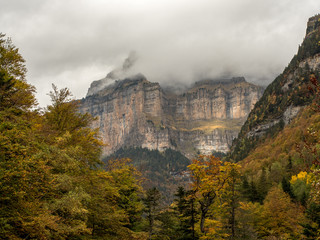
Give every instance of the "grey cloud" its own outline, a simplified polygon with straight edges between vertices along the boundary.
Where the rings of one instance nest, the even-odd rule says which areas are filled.
[[[26,1],[12,0],[1,0],[0,17],[1,31],[11,37],[27,61],[28,72],[28,80],[37,87],[39,100],[42,105],[49,103],[46,93],[50,91],[51,82],[61,87],[69,87],[77,98],[84,97],[91,82],[105,77],[107,73],[121,64],[131,50],[138,52],[139,58],[134,67],[134,71],[143,73],[150,81],[158,81],[164,84],[174,81],[184,85],[206,77],[237,76],[244,76],[250,81],[266,85],[283,70],[297,50],[303,39],[308,18],[319,12],[320,4],[319,0],[238,0],[161,0],[110,0],[104,1],[64,0],[30,0]]]

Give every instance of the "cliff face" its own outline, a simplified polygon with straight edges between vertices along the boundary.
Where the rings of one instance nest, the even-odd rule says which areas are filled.
[[[181,94],[176,94],[162,89],[158,83],[151,83],[142,74],[121,80],[116,80],[105,87],[106,79],[94,82],[89,90],[86,98],[81,101],[80,112],[88,112],[97,118],[93,127],[99,128],[104,141],[108,145],[104,146],[104,154],[107,155],[124,146],[140,146],[162,151],[168,148],[177,149],[190,158],[198,151],[206,155],[214,151],[227,152],[232,142],[237,135],[248,114],[262,94],[262,88],[246,82],[244,78],[236,78],[229,80],[216,81],[210,80],[198,82]]]
[[[267,87],[263,95],[252,110],[249,115],[239,134],[238,138],[234,142],[229,157],[235,161],[239,161],[245,158],[256,145],[264,141],[262,136],[277,134],[284,126],[290,123],[292,119],[296,117],[301,110],[313,100],[309,90],[310,84],[309,78],[314,75],[318,80],[320,76],[320,14],[309,19],[307,26],[305,39],[299,48],[297,53],[293,58],[286,69]]]
[[[246,118],[248,114],[258,100],[260,96],[259,88],[246,82],[244,78],[235,78],[230,80],[225,80],[221,82],[209,80],[198,82],[190,89],[185,93],[175,98],[172,106],[172,110],[176,116],[189,121],[219,119],[235,119]]]

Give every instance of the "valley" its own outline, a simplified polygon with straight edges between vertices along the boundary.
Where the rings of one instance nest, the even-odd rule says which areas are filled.
[[[196,81],[187,85],[171,86],[153,81],[144,75],[135,71],[137,56],[132,51],[121,67],[116,67],[102,79],[92,82],[84,98],[76,100],[68,88],[59,88],[53,84],[49,94],[52,103],[44,108],[40,107],[35,96],[36,88],[27,82],[27,70],[24,59],[10,38],[0,32],[0,239],[17,240],[27,239],[118,240],[272,240],[293,239],[320,240],[320,13],[309,18],[304,39],[289,64],[266,88],[247,82],[244,77],[202,77],[211,72],[203,68]],[[281,53],[275,52],[274,59]]]

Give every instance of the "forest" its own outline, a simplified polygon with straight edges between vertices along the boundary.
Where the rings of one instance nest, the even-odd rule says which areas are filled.
[[[172,194],[170,203],[163,204],[163,191],[155,187],[148,187],[140,173],[145,169],[138,169],[131,159],[121,157],[121,150],[116,157],[101,161],[101,147],[104,143],[100,139],[98,129],[90,128],[93,119],[90,115],[78,113],[77,104],[68,88],[59,89],[54,85],[50,93],[51,105],[43,109],[39,108],[34,94],[36,89],[27,82],[25,61],[12,41],[1,33],[0,38],[0,239],[161,239],[165,240],[192,239],[320,239],[320,89],[318,76],[313,74],[308,75],[308,90],[312,95],[310,103],[291,124],[270,135],[254,148],[243,160],[237,162],[228,157],[221,159],[214,156],[204,156],[200,155],[189,163],[184,157],[169,150],[163,156],[152,152],[154,160],[177,159],[173,168],[166,167],[170,162],[161,162],[163,171],[170,171],[187,166],[185,174],[190,178],[185,186],[176,186],[170,185]],[[145,151],[139,149],[134,149],[132,156]],[[151,169],[157,166],[149,163]],[[159,180],[161,176],[154,176]]]
[[[131,160],[131,164],[141,173],[141,178],[145,180],[141,182],[143,188],[147,189],[155,187],[159,190],[161,197],[160,205],[170,205],[174,199],[174,195],[177,188],[181,186],[186,187],[189,185],[189,178],[187,173],[186,175],[187,167],[192,162],[179,152],[169,148],[162,152],[155,150],[150,150],[146,148],[136,147],[124,147],[126,148],[121,148],[107,157],[102,158],[103,162],[107,163],[108,161],[117,159],[128,158]]]

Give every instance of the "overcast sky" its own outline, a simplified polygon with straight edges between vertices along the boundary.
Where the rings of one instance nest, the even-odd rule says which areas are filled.
[[[139,58],[136,64],[136,71],[142,73],[151,81],[165,84],[175,82],[183,85],[206,77],[243,76],[249,81],[266,85],[282,72],[296,52],[304,37],[308,18],[320,12],[320,0],[314,0],[116,0],[0,0],[0,31],[11,37],[25,59],[28,70],[27,80],[37,88],[37,97],[42,107],[50,103],[47,93],[51,90],[51,83],[55,84],[60,88],[69,87],[77,99],[84,97],[91,82],[102,78],[116,66],[120,66],[130,51],[136,51]]]

